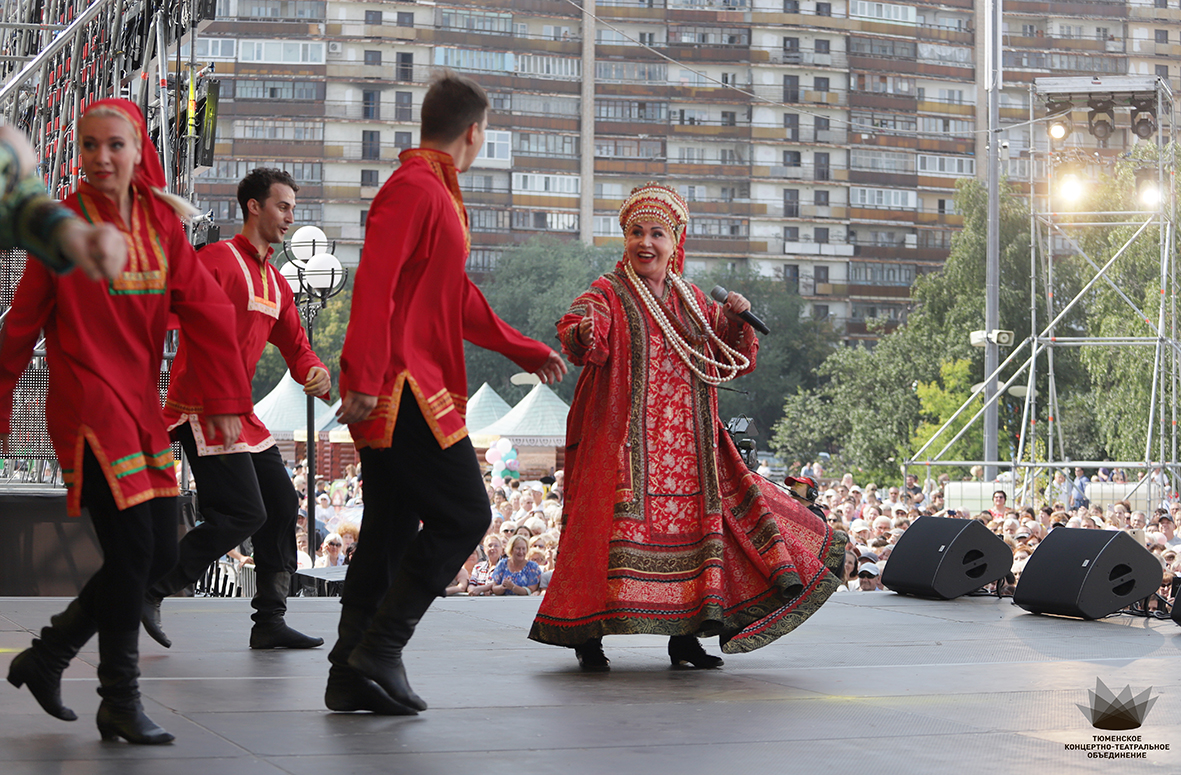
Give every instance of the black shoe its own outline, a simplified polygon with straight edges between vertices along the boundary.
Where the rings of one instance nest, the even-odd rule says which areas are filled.
[[[133,744],[152,745],[170,743],[175,737],[157,725],[144,713],[138,688],[138,629],[125,632],[100,632],[99,637],[100,664],[98,670],[100,686],[98,691],[103,700],[99,708],[96,720],[98,729],[103,739],[108,741],[122,738]]]
[[[290,587],[291,574],[286,572],[260,571],[256,575],[257,590],[251,604],[257,611],[252,617],[255,623],[250,635],[250,649],[307,649],[323,646],[324,639],[305,635],[288,626],[285,621],[286,601]]]
[[[7,681],[18,689],[26,685],[42,708],[52,716],[67,721],[77,720],[77,714],[71,709],[63,705],[60,690],[61,675],[81,648],[94,635],[96,624],[83,612],[79,600],[74,600],[65,610],[51,618],[51,625],[42,629],[40,639],[34,639],[32,647],[24,651],[11,661]]]
[[[610,670],[609,661],[603,651],[601,638],[591,638],[582,644],[573,647],[581,670],[585,672],[606,672]]]
[[[278,648],[293,649],[308,649],[322,646],[324,642],[322,638],[305,635],[290,627],[281,618],[276,621],[255,624],[251,631],[249,644],[251,649],[274,649]]]
[[[394,700],[376,683],[350,668],[333,666],[330,670],[327,686],[325,692],[325,704],[328,709],[337,712],[368,711],[378,715],[417,715],[417,710]]]
[[[692,635],[670,636],[668,647],[668,652],[673,668],[686,668],[709,669],[722,667],[724,663],[722,658],[707,654],[696,637]]]
[[[388,590],[379,609],[358,644],[347,658],[347,665],[374,682],[395,702],[419,711],[427,710],[427,704],[409,685],[402,658],[403,649],[413,634],[420,619],[438,595],[436,591],[430,589],[402,572]]]
[[[162,599],[149,592],[145,597],[141,613],[141,620],[145,633],[162,646],[169,649],[173,644],[162,628],[161,606]]]

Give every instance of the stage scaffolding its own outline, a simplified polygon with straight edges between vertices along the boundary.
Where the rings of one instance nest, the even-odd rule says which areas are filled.
[[[197,149],[195,97],[204,97],[212,80],[210,72],[196,69],[195,46],[189,44],[186,62],[177,58],[178,43],[195,41],[197,31],[214,15],[214,0],[4,0],[0,5],[0,118],[27,133],[39,157],[40,171],[51,194],[61,199],[79,183],[75,129],[78,116],[93,101],[114,96],[133,100],[141,107],[161,156],[170,190],[192,199],[194,169],[200,156]],[[0,483],[61,484],[60,473],[45,430],[44,401],[48,378],[42,341],[16,389],[9,460],[1,460]],[[6,313],[26,259],[23,251],[0,251],[0,322]],[[171,352],[162,353],[161,392],[166,391]]]
[[[1045,469],[1115,467],[1145,472],[1135,489],[1148,488],[1148,503],[1160,503],[1175,490],[1181,470],[1178,466],[1177,403],[1181,386],[1181,345],[1177,332],[1176,201],[1175,125],[1176,105],[1168,82],[1156,76],[1037,78],[1031,91],[1030,120],[1036,133],[1045,129],[1035,112],[1040,101],[1050,113],[1069,120],[1073,111],[1122,117],[1151,112],[1155,118],[1155,158],[1150,160],[1124,155],[1142,166],[1135,175],[1138,181],[1155,184],[1160,195],[1157,205],[1119,212],[1082,212],[1055,208],[1056,185],[1074,171],[1116,163],[1115,157],[1063,148],[1052,139],[1044,153],[1030,143],[1030,336],[1016,346],[1010,354],[985,380],[1001,379],[1006,369],[1019,364],[994,393],[953,436],[948,429],[980,400],[976,391],[903,466],[904,473],[915,466],[929,471],[932,466],[994,466],[1008,470],[1019,502],[1032,503],[1042,495],[1034,490],[1037,472]],[[1151,399],[1143,459],[1127,461],[1072,461],[1062,432],[1054,360],[1056,347],[1153,348]],[[1017,451],[1012,461],[946,460],[942,456],[980,420],[986,409],[1014,386],[1025,395]],[[1060,324],[1088,293],[1101,283],[1111,288],[1127,307],[1127,336],[1072,336]],[[1146,313],[1112,277],[1112,270],[1135,245],[1154,238],[1158,246],[1161,302],[1155,316]],[[1094,273],[1073,298],[1063,303],[1054,296],[1054,242],[1065,245],[1089,265]],[[1088,255],[1074,235],[1082,228],[1133,231],[1102,265]],[[1037,385],[1043,374],[1047,391],[1047,420],[1039,429]],[[1167,471],[1172,488],[1147,474],[1158,466]],[[1050,320],[1039,327],[1038,299],[1045,299]],[[1089,132],[1091,117],[1073,123],[1075,132]],[[1044,445],[1044,455],[1034,454],[1038,442]]]

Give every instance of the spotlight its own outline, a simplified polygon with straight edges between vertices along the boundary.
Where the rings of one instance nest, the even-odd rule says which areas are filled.
[[[1088,117],[1088,130],[1096,139],[1102,141],[1107,139],[1113,134],[1115,126],[1114,107],[1113,101],[1107,100],[1092,99],[1088,104],[1091,110]]]
[[[1085,195],[1087,188],[1087,179],[1082,165],[1076,162],[1062,163],[1055,171],[1056,179],[1054,186],[1055,194],[1063,201],[1069,204],[1077,203]]]
[[[1062,140],[1070,134],[1073,128],[1070,116],[1072,106],[1071,102],[1048,102],[1046,107],[1049,118],[1047,125],[1047,133],[1052,140]]]
[[[1155,132],[1157,127],[1155,99],[1149,98],[1140,100],[1133,100],[1131,113],[1132,119],[1132,128],[1135,135],[1143,140],[1148,140]]]
[[[1137,196],[1141,204],[1149,208],[1155,208],[1160,205],[1162,198],[1162,192],[1159,181],[1158,170],[1154,168],[1141,168],[1134,171]]]

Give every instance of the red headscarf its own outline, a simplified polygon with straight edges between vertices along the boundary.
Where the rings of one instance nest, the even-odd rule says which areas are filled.
[[[98,108],[105,108],[115,112],[127,120],[137,134],[141,151],[141,162],[136,166],[132,182],[154,195],[155,204],[163,204],[176,214],[183,218],[190,218],[199,212],[187,200],[167,192],[167,182],[158,151],[149,136],[143,114],[136,104],[128,100],[112,98],[96,101],[88,105],[83,112],[82,119]],[[162,217],[162,213],[156,212],[157,218]]]

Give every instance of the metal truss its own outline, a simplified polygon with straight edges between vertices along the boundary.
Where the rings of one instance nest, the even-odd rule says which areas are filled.
[[[999,379],[1005,370],[1025,357],[989,400],[952,436],[948,429],[979,400],[975,392],[903,466],[978,465],[1011,469],[1012,482],[1025,502],[1033,503],[1035,472],[1078,465],[1088,467],[1108,466],[1147,471],[1161,465],[1178,481],[1177,401],[1181,396],[1181,345],[1177,330],[1176,204],[1174,195],[1175,167],[1174,148],[1176,111],[1172,92],[1166,80],[1153,76],[1110,78],[1038,78],[1032,93],[1050,105],[1081,108],[1097,105],[1152,107],[1157,121],[1155,132],[1156,158],[1143,176],[1156,184],[1161,196],[1155,208],[1117,212],[1067,212],[1053,209],[1052,191],[1067,171],[1087,160],[1080,155],[1055,151],[1052,142],[1045,156],[1046,180],[1035,180],[1036,144],[1031,144],[1030,330],[1035,333],[1020,343],[985,380]],[[1054,358],[1056,347],[1151,347],[1154,355],[1150,411],[1142,461],[1082,461],[1070,459],[1062,430]],[[1010,461],[948,460],[942,456],[985,415],[986,408],[1015,387],[1011,394],[1025,396],[1016,458]],[[1065,317],[1101,282],[1111,288],[1128,308],[1128,323],[1126,336],[1072,336],[1060,327]],[[1132,247],[1150,238],[1157,241],[1161,303],[1154,320],[1111,278],[1112,270]],[[1090,266],[1094,273],[1074,298],[1061,305],[1054,297],[1054,240],[1064,244]],[[1102,266],[1081,247],[1071,232],[1080,228],[1135,229]],[[1038,429],[1036,381],[1043,373],[1047,386],[1047,421]],[[1155,504],[1167,496],[1167,488],[1145,475],[1137,487],[1146,486],[1148,501]],[[1039,331],[1037,311],[1039,297],[1046,299],[1051,319]],[[1034,447],[1037,440],[1044,441],[1044,460],[1035,460]],[[1045,197],[1039,197],[1037,183],[1044,183]],[[1030,122],[1035,120],[1031,98]]]

